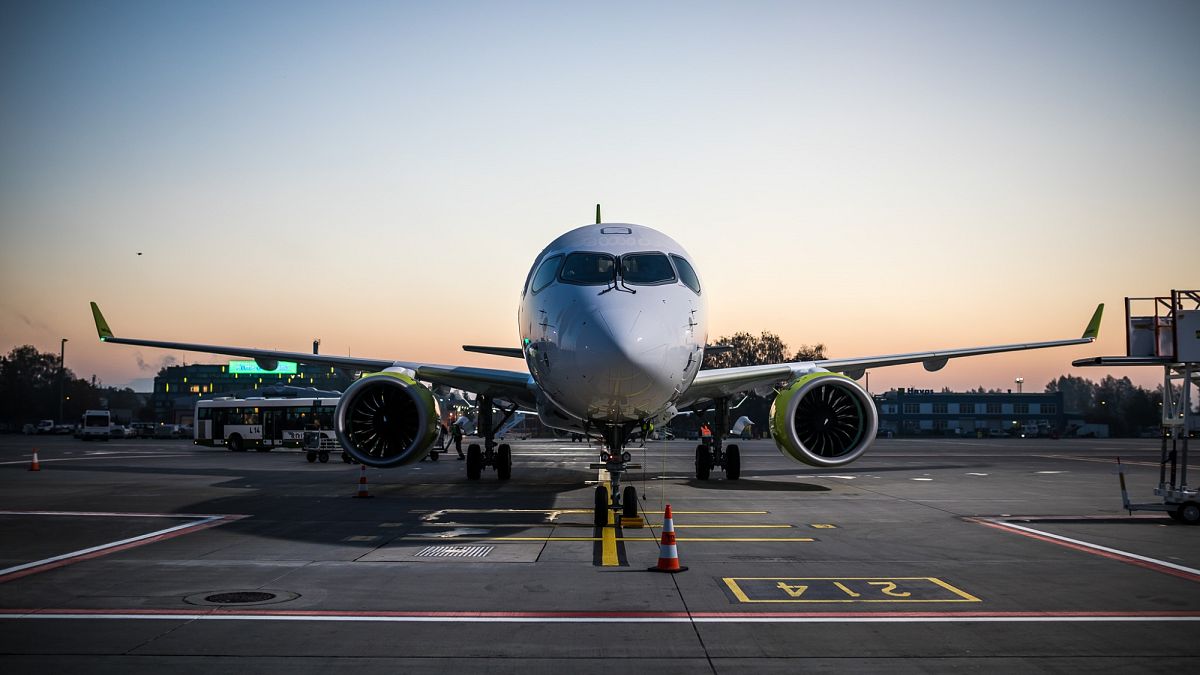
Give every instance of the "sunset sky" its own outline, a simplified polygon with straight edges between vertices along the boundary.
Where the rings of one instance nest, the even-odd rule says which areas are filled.
[[[117,335],[307,351],[318,336],[325,352],[520,369],[515,360],[460,352],[462,343],[515,345],[517,299],[529,266],[542,246],[567,229],[591,222],[597,201],[610,222],[634,222],[660,229],[690,249],[704,283],[711,315],[710,340],[737,331],[773,331],[792,346],[823,341],[832,357],[1078,337],[1098,301],[1109,306],[1097,345],[961,360],[934,374],[912,365],[871,371],[871,387],[1009,387],[1021,375],[1029,392],[1065,372],[1099,379],[1105,371],[1069,368],[1071,359],[1124,352],[1122,299],[1200,285],[1200,2],[1077,2],[544,2],[7,2],[0,11],[0,351],[28,343],[54,353],[67,337],[66,365],[78,374],[141,389],[164,362],[221,362],[219,357],[99,344],[86,303],[97,300]],[[1114,372],[1153,387],[1162,373],[1125,369]]]

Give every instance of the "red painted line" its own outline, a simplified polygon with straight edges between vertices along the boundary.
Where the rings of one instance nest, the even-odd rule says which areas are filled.
[[[1086,553],[1118,561],[1191,581],[1200,582],[1200,576],[1187,572],[1151,562],[1062,540],[1007,526],[1002,522],[973,518],[967,520],[1003,531],[1017,534],[1030,538]],[[1025,522],[1030,522],[1030,518],[1020,518]]]
[[[194,609],[0,609],[0,617],[49,614],[95,615],[178,616],[210,615],[260,617],[358,617],[371,618],[404,617],[437,619],[444,618],[592,619],[705,619],[836,618],[1065,618],[1200,618],[1200,611],[1184,610],[1120,611],[942,611],[762,612],[652,612],[526,611],[376,611],[235,609],[222,607],[198,607]]]
[[[246,517],[242,515],[224,515],[217,519],[156,536],[68,558],[21,570],[0,576],[0,584],[34,574],[44,572],[80,562],[105,556],[122,551],[170,539],[213,527]],[[171,514],[138,514],[148,517],[160,517],[175,518],[179,516]]]

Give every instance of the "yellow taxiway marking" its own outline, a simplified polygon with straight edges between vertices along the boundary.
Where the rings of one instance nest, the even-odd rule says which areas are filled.
[[[436,523],[423,523],[427,527],[466,527],[499,529],[504,528],[514,529],[551,528],[584,528],[591,529],[595,525],[588,523],[530,523],[526,524],[514,523],[475,523],[453,522],[438,522]],[[788,524],[675,524],[676,529],[692,528],[713,529],[791,529],[795,526]],[[661,523],[646,522],[645,527],[657,528],[661,527]]]
[[[661,541],[656,537],[615,537],[615,531],[606,529],[603,537],[567,537],[547,536],[525,537],[500,536],[494,537],[457,537],[441,539],[437,541],[471,541],[514,542],[592,542],[599,541],[606,542],[610,531],[614,545],[614,557],[615,555],[615,542],[642,541],[649,541],[656,542]],[[783,537],[761,538],[727,537],[676,537],[678,542],[812,542],[817,540],[810,537]],[[425,537],[405,537],[401,541],[418,541],[427,542],[432,540]]]
[[[914,603],[983,602],[979,598],[934,577],[885,577],[801,578],[723,578],[724,583],[741,603]]]
[[[617,539],[613,521],[614,515],[612,509],[607,509],[607,521],[608,527],[603,528],[602,533],[602,553],[601,558],[602,566],[619,566],[619,561],[617,551]],[[603,483],[611,501],[611,482],[606,481]]]

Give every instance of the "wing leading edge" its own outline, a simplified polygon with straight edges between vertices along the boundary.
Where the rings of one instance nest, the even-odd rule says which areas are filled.
[[[898,354],[853,358],[749,366],[701,371],[685,393],[681,406],[718,396],[729,396],[740,392],[753,390],[764,393],[775,386],[810,372],[821,370],[843,373],[855,379],[860,378],[866,369],[917,363],[922,363],[927,371],[936,371],[944,367],[949,359],[1015,351],[1088,344],[1097,339],[1104,306],[1102,302],[1096,308],[1081,338]]]
[[[116,337],[112,331],[96,303],[92,302],[91,307],[98,335],[102,342],[252,358],[259,362],[286,361],[317,365],[325,365],[367,371],[377,371],[393,367],[404,368],[414,371],[417,379],[485,395],[507,397],[522,401],[531,400],[532,377],[526,372],[520,372],[381,359],[258,349],[242,347]]]

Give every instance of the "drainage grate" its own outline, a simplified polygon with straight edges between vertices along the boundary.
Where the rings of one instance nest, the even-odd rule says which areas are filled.
[[[428,546],[414,555],[417,557],[466,557],[481,558],[486,556],[493,550],[494,546]]]
[[[276,594],[267,592],[247,591],[240,591],[238,592],[227,592],[208,595],[203,599],[207,602],[222,604],[237,604],[258,603],[276,599]]]

